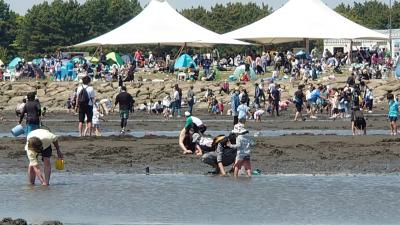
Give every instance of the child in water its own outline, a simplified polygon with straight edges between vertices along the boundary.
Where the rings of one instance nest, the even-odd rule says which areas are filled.
[[[231,144],[227,147],[233,148],[231,149],[236,149],[237,151],[236,157],[234,165],[234,176],[238,178],[239,170],[243,167],[244,167],[248,176],[251,177],[252,173],[252,171],[250,159],[250,149],[251,141],[250,139],[246,134],[250,133],[244,128],[243,124],[239,123],[234,126],[234,128],[231,132],[236,135],[236,144]]]

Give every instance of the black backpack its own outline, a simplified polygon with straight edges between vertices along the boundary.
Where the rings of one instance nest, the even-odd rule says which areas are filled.
[[[82,87],[82,88],[78,96],[78,101],[77,101],[79,106],[81,107],[83,106],[87,106],[89,105],[89,101],[90,101],[89,95],[86,89],[86,88],[83,87],[83,84]]]

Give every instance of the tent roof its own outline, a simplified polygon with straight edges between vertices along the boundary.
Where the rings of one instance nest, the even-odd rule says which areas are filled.
[[[75,47],[80,47],[104,45],[117,45],[140,44],[160,44],[165,45],[180,46],[186,43],[187,46],[199,47],[203,47],[211,46],[215,44],[227,44],[246,45],[247,43],[232,39],[208,30],[194,23],[187,19],[170,6],[166,0],[152,0],[148,6],[138,15],[123,25],[105,34],[91,40],[75,45]]]
[[[388,36],[366,28],[340,15],[326,5],[320,0],[290,0],[290,1],[270,15],[254,23],[234,31],[224,34],[228,37],[244,40],[249,40],[264,44],[270,44],[283,43],[303,40],[304,38],[313,39],[370,39],[379,40],[388,39]]]

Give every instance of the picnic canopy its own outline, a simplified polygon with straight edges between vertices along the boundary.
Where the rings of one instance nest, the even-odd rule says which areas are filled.
[[[306,39],[345,39],[352,40],[357,39],[380,40],[387,40],[388,36],[366,28],[344,17],[337,13],[326,5],[320,0],[291,0],[282,7],[266,17],[249,25],[234,31],[226,33],[225,36],[236,39],[253,41],[264,44],[274,44],[298,41]]]
[[[229,38],[206,29],[190,21],[180,14],[173,8],[169,4],[166,0],[152,0],[149,4],[140,14],[121,26],[105,34],[88,41],[76,45],[73,47],[81,47],[107,45],[121,45],[144,44],[157,44],[175,46],[181,46],[185,44],[188,46],[197,47],[208,47],[217,44],[225,44],[246,45],[247,43]]]

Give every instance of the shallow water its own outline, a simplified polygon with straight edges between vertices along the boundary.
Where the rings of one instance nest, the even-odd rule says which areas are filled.
[[[347,136],[351,136],[352,134],[351,130],[330,130],[326,129],[322,130],[303,129],[299,130],[272,130],[254,131],[250,132],[251,135],[263,137],[274,137],[288,135],[330,135]],[[130,135],[135,137],[154,136],[177,137],[179,136],[180,131],[154,131],[138,130],[134,130],[125,133],[125,135]],[[79,133],[76,131],[59,131],[55,130],[54,133],[60,136],[78,136]],[[368,130],[367,135],[389,135],[388,130]],[[104,129],[101,135],[106,137],[114,135],[119,135],[119,131],[113,131],[108,129]],[[211,131],[207,130],[206,133],[208,135],[215,136],[223,134],[227,135],[230,131]],[[12,133],[0,133],[0,137],[12,137]]]
[[[361,224],[398,224],[400,220],[400,176],[257,176],[235,180],[229,177],[225,178],[204,176],[172,175],[118,175],[112,174],[90,175],[75,175],[59,173],[53,176],[52,185],[47,188],[27,186],[25,174],[7,175],[0,175],[0,215],[25,218],[32,223],[50,219],[57,219],[67,224],[262,224],[296,225],[305,224]]]

